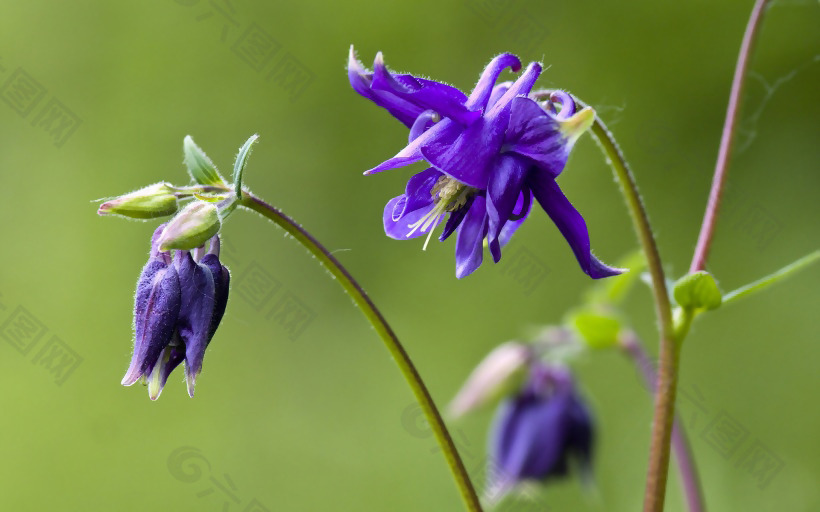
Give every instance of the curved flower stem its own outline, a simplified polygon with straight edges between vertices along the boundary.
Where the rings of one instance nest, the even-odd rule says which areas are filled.
[[[705,269],[705,267],[712,241],[719,208],[722,197],[727,174],[728,165],[731,154],[743,90],[747,73],[748,63],[761,22],[769,0],[756,0],[745,30],[735,70],[716,164],[713,179],[706,209],[689,272],[693,273]]]
[[[694,458],[683,426],[680,419],[675,417],[671,440],[682,488],[686,499],[689,512],[705,512],[705,504]],[[641,373],[650,392],[654,394],[656,374],[654,366],[640,340],[634,332],[629,331],[623,335],[620,346],[638,368]]]
[[[331,274],[336,277],[341,285],[349,294],[384,342],[413,391],[443,451],[458,486],[467,509],[472,512],[481,512],[481,505],[462,461],[440,414],[428,390],[406,351],[385,319],[363,289],[337,259],[308,232],[279,210],[244,190],[239,204],[262,215],[280,226],[314,255]]]
[[[655,407],[652,429],[650,455],[644,504],[644,512],[659,512],[663,509],[668,471],[678,375],[679,345],[675,337],[671,304],[658,247],[633,175],[620,149],[604,123],[596,116],[592,129],[592,133],[605,155],[619,183],[644,253],[652,280],[655,308],[659,320],[660,342],[659,369],[656,382]],[[587,106],[575,98],[580,106]]]

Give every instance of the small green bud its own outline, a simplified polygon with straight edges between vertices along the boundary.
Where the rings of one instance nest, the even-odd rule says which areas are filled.
[[[673,294],[676,302],[684,309],[694,310],[699,309],[710,310],[715,309],[722,304],[722,295],[714,278],[707,271],[700,271],[695,273],[686,275],[682,277],[675,283]]]
[[[594,308],[590,307],[579,310],[571,314],[568,320],[568,324],[574,329],[581,341],[590,348],[597,349],[604,349],[613,347],[617,344],[622,327],[621,322],[617,315],[602,308]]]
[[[172,215],[178,211],[178,202],[173,189],[168,183],[160,182],[103,203],[98,210],[99,215],[113,214],[136,219],[150,219]]]
[[[195,201],[184,208],[168,223],[158,243],[161,251],[167,251],[173,249],[190,250],[203,245],[207,241],[219,232],[221,226],[221,222],[217,206],[211,202]]]

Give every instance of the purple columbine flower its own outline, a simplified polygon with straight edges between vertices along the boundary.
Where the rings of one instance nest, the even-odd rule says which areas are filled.
[[[394,74],[387,70],[381,53],[377,54],[372,72],[365,69],[351,47],[348,66],[349,81],[355,90],[389,112],[410,128],[408,145],[392,158],[364,173],[370,174],[426,160],[432,166],[410,178],[404,193],[388,202],[383,217],[386,234],[392,238],[407,239],[427,234],[428,243],[435,227],[447,216],[440,241],[457,231],[456,252],[456,276],[461,278],[476,270],[482,262],[485,238],[495,263],[501,259],[501,249],[527,217],[534,197],[557,226],[570,245],[583,271],[595,279],[619,274],[623,270],[607,266],[592,255],[587,227],[583,218],[564,195],[554,180],[563,170],[575,141],[594,122],[594,112],[588,107],[576,113],[574,102],[569,94],[557,90],[541,105],[529,96],[542,69],[539,63],[531,63],[515,82],[496,83],[504,68],[520,71],[521,63],[515,55],[501,54],[489,63],[469,96],[448,85],[407,74]]]
[[[564,368],[537,363],[532,366],[529,380],[518,394],[504,402],[497,411],[489,448],[495,467],[488,485],[488,496],[502,496],[517,484],[527,480],[540,481],[568,475],[571,459],[575,459],[583,472],[588,472],[591,464],[593,441],[593,425],[591,417],[586,407],[577,394],[570,373]]]
[[[135,299],[134,320],[135,340],[132,361],[121,384],[130,386],[143,377],[147,382],[150,399],[154,400],[158,398],[172,370],[184,361],[189,395],[193,397],[196,377],[201,370],[205,351],[217,328],[226,308],[230,278],[228,270],[219,260],[220,245],[218,236],[213,237],[208,253],[201,257],[205,247],[195,251],[196,257],[189,251],[178,251],[173,255],[159,250],[159,242],[166,225],[162,224],[154,233],[150,258],[139,277]]]

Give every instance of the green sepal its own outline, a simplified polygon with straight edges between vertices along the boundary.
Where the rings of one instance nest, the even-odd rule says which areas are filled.
[[[194,201],[181,210],[167,225],[158,242],[161,251],[167,251],[173,249],[190,250],[201,246],[212,237],[218,233],[221,227],[221,221],[217,206],[213,203]]]
[[[567,323],[577,334],[580,340],[591,349],[606,349],[617,345],[622,328],[622,322],[617,314],[604,308],[587,307],[577,310],[569,315]]]
[[[237,155],[234,163],[233,180],[233,185],[235,189],[236,196],[241,199],[242,195],[242,175],[253,145],[259,137],[256,133],[246,141],[240,149]]]
[[[117,215],[129,218],[144,220],[163,217],[175,214],[178,210],[178,201],[175,193],[176,189],[164,182],[160,182],[104,202],[98,209],[98,215]]]
[[[189,173],[195,182],[204,185],[225,185],[225,182],[214,164],[199,146],[198,147],[189,134],[184,140],[184,161]]]
[[[692,310],[702,309],[705,310],[710,310],[718,308],[722,303],[722,295],[715,280],[712,275],[705,271],[701,271],[681,277],[674,285],[673,292],[674,298],[678,305],[685,309]]]

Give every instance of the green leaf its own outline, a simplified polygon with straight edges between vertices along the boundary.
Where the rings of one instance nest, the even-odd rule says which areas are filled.
[[[236,157],[234,164],[233,179],[236,196],[241,198],[242,194],[242,175],[253,145],[259,137],[256,133],[248,139],[240,149]]]
[[[700,271],[695,273],[686,275],[682,277],[675,283],[673,295],[675,300],[682,308],[692,310],[699,309],[710,310],[715,309],[722,304],[722,295],[714,278],[707,271]]]
[[[192,178],[198,183],[204,185],[224,185],[225,182],[216,167],[200,147],[199,148],[189,134],[184,140],[184,162]]]
[[[568,323],[578,334],[582,341],[591,348],[598,349],[610,348],[618,343],[618,339],[621,328],[621,321],[616,315],[603,310],[588,308],[577,311],[570,316]]]

